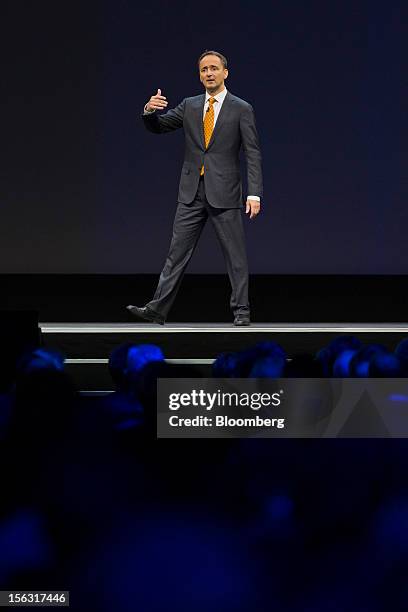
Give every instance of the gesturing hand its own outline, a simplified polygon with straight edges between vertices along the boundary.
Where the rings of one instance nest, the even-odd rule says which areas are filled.
[[[161,91],[162,90],[158,89],[156,94],[151,97],[149,101],[146,105],[146,110],[149,111],[158,110],[162,110],[167,107],[168,103],[167,102],[166,97],[165,97],[161,95]]]

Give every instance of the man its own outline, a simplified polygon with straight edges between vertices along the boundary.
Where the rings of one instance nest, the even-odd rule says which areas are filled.
[[[250,104],[228,92],[224,84],[228,74],[226,57],[216,51],[205,51],[198,60],[200,80],[206,90],[205,94],[184,99],[178,106],[161,115],[156,112],[167,108],[167,101],[159,89],[145,106],[142,118],[147,129],[154,133],[161,134],[183,127],[185,135],[185,156],[179,185],[178,204],[174,222],[172,239],[169,252],[153,298],[145,307],[129,305],[128,310],[139,319],[163,324],[175,298],[185,270],[208,218],[212,222],[223,253],[232,289],[230,305],[233,312],[235,326],[250,326],[250,313],[248,297],[248,270],[241,209],[243,205],[239,155],[242,145],[246,158],[249,196],[246,200],[246,211],[252,220],[259,213],[262,190],[261,156],[253,109]]]

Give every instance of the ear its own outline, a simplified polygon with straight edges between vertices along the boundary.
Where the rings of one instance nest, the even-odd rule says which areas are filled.
[[[228,69],[224,69],[224,79],[227,79],[228,75]]]

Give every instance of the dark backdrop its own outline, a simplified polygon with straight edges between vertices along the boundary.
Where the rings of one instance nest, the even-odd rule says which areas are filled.
[[[45,1],[37,2],[1,2],[2,79],[1,114],[1,273],[154,273],[160,270],[168,247],[183,153],[183,133],[156,136],[146,132],[139,117],[143,104],[160,87],[173,107],[185,97],[201,93],[196,58],[206,48],[216,48],[228,56],[230,72],[226,87],[255,106],[264,160],[265,188],[262,213],[256,221],[246,222],[251,271],[262,273],[394,274],[407,272],[407,162],[406,77],[407,37],[403,35],[403,1],[324,0],[230,1],[186,3],[178,0],[141,3],[127,0],[74,3]],[[209,227],[189,267],[190,272],[221,272],[225,270],[218,245]]]

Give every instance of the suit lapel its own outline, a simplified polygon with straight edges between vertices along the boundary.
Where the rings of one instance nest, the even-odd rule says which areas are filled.
[[[205,101],[205,94],[198,97],[195,103],[194,114],[194,125],[198,127],[199,137],[200,143],[204,151],[205,148],[204,133],[203,117]]]
[[[225,117],[228,116],[229,108],[232,102],[230,92],[228,91],[223,102],[221,109],[218,115],[216,123],[213,131],[208,145],[207,150],[210,148],[213,143],[215,138],[220,130],[225,120]],[[205,104],[205,99],[204,102]]]

